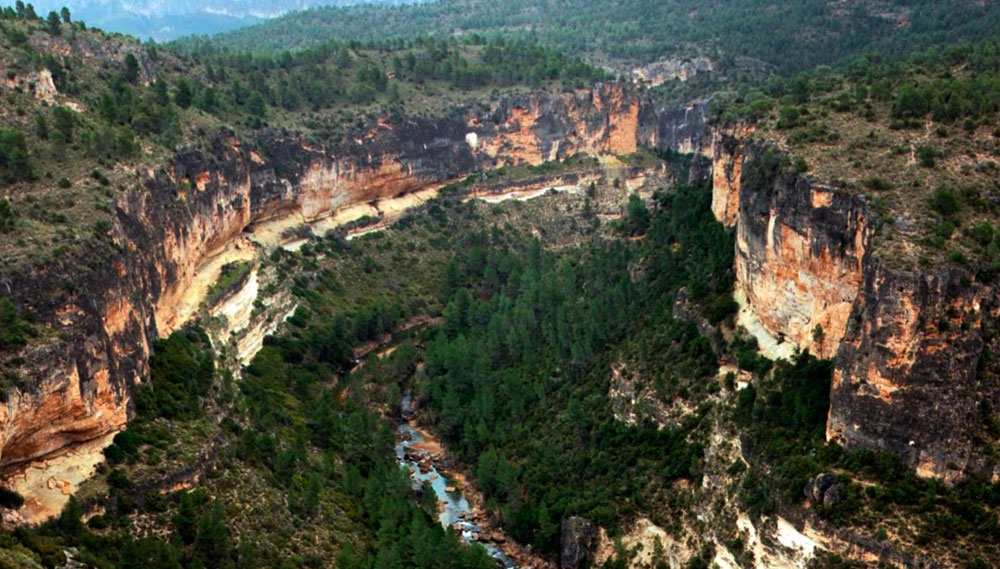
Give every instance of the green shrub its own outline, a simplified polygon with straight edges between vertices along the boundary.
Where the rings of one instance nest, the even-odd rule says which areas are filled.
[[[108,484],[114,488],[123,489],[130,487],[131,483],[127,475],[123,470],[116,468],[109,473],[107,479]]]
[[[28,337],[32,331],[30,324],[21,317],[19,312],[16,307],[9,299],[4,298],[0,300],[0,350],[16,349],[26,345]]]
[[[11,183],[34,179],[35,175],[29,159],[26,139],[23,133],[17,130],[0,128],[0,181]]]
[[[779,111],[779,120],[777,124],[777,128],[782,129],[789,129],[800,125],[801,112],[799,108],[794,106],[783,106]]]
[[[16,224],[17,213],[13,209],[9,202],[5,198],[0,198],[0,233],[6,233],[12,231]]]
[[[982,247],[986,247],[992,242],[994,235],[994,227],[988,222],[985,221],[968,228],[967,233],[972,240]]]
[[[931,206],[934,211],[947,218],[957,215],[961,210],[961,202],[957,194],[952,190],[946,187],[942,186],[936,189],[934,195],[931,200]]]
[[[934,147],[930,145],[922,145],[917,148],[917,157],[919,165],[926,168],[933,168],[936,164],[936,151]]]
[[[871,190],[882,191],[886,191],[892,189],[892,183],[880,177],[869,177],[861,180],[862,186]]]

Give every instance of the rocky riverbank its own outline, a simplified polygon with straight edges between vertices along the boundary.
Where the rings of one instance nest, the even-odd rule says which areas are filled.
[[[527,569],[554,569],[557,565],[539,556],[530,546],[523,546],[508,537],[485,506],[484,498],[477,488],[472,474],[455,460],[431,431],[418,425],[416,419],[401,424],[397,430],[397,456],[402,464],[409,469],[414,483],[415,490],[423,491],[424,482],[428,482],[437,496],[439,517],[442,524],[455,530],[468,543],[480,543],[503,567]]]

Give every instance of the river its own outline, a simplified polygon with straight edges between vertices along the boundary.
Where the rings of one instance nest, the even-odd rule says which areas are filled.
[[[428,460],[423,461],[423,472],[420,464],[413,457],[427,445],[437,446],[436,442],[427,440],[423,434],[408,423],[403,422],[397,429],[397,443],[395,449],[397,460],[410,472],[411,478],[421,483],[428,482],[435,493],[439,506],[439,521],[445,527],[453,527],[461,532],[461,537],[467,544],[478,543],[484,547],[489,554],[506,568],[513,569],[518,566],[502,551],[493,543],[480,541],[479,536],[483,529],[481,525],[473,521],[476,517],[472,507],[461,491],[461,483],[438,471],[436,467]],[[404,406],[407,402],[409,394],[404,400]]]

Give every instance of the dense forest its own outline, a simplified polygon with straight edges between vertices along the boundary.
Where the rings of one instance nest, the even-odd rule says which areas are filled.
[[[630,428],[614,418],[607,401],[609,369],[617,346],[627,339],[657,334],[664,349],[660,362],[696,383],[712,384],[716,372],[715,355],[691,324],[674,321],[670,313],[678,286],[695,286],[695,297],[707,306],[728,293],[732,240],[708,211],[708,190],[683,188],[660,196],[651,223],[644,218],[645,208],[635,209],[625,226],[643,235],[642,242],[599,242],[572,252],[544,252],[534,242],[516,247],[482,236],[465,244],[466,252],[453,259],[447,270],[442,329],[427,347],[426,385],[420,388],[434,412],[433,424],[462,460],[475,465],[478,480],[489,501],[502,512],[503,522],[517,539],[554,554],[558,549],[557,520],[581,514],[609,528],[640,510],[654,509],[675,478],[699,479],[698,416],[682,427],[661,430],[651,423]],[[634,280],[630,277],[638,264],[646,277]],[[678,243],[677,250],[661,247],[661,243]]]
[[[235,50],[301,49],[315,44],[318,38],[356,39],[360,40],[476,32],[513,34],[534,38],[547,45],[604,63],[625,62],[639,65],[667,57],[709,56],[727,67],[741,57],[757,59],[775,67],[780,73],[791,73],[838,61],[868,51],[900,56],[920,47],[989,38],[996,28],[1000,12],[992,3],[976,4],[959,1],[897,0],[892,2],[860,1],[838,3],[816,0],[801,2],[776,2],[768,0],[658,2],[654,0],[540,2],[520,0],[499,3],[486,0],[447,0],[426,5],[393,7],[367,6],[311,9],[220,36],[215,42]]]

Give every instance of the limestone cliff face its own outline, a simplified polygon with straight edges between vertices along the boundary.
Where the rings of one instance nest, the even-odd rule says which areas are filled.
[[[922,475],[954,479],[970,473],[997,476],[996,460],[982,454],[986,442],[996,443],[988,428],[1000,403],[1000,388],[995,382],[1000,367],[992,356],[1000,347],[997,337],[998,289],[996,278],[957,268],[930,269],[913,272],[892,268],[870,251],[875,233],[864,198],[829,188],[795,172],[762,142],[738,143],[723,131],[712,139],[731,142],[713,145],[713,208],[719,221],[736,224],[736,297],[744,301],[750,318],[740,320],[763,341],[789,349],[775,353],[788,355],[797,347],[836,361],[827,436],[850,449],[869,448],[888,450],[906,459]]]
[[[837,355],[827,436],[851,448],[878,448],[900,455],[917,468],[918,474],[953,480],[965,474],[981,474],[997,478],[997,461],[986,453],[986,443],[996,444],[996,436],[988,433],[1000,401],[997,360],[993,356],[1000,347],[997,337],[998,289],[995,278],[984,278],[961,269],[940,269],[909,273],[893,270],[877,260],[870,261],[854,310],[855,314]]]
[[[0,473],[12,477],[33,462],[50,458],[121,429],[129,417],[131,392],[148,374],[147,360],[154,340],[175,330],[194,315],[208,285],[205,267],[232,253],[233,247],[254,247],[247,238],[256,228],[279,222],[291,227],[334,218],[338,211],[431,188],[479,170],[509,163],[538,163],[575,154],[622,154],[635,151],[641,143],[693,148],[699,144],[704,108],[658,109],[633,90],[614,84],[576,92],[519,96],[490,105],[457,108],[445,117],[422,118],[388,115],[329,148],[315,148],[294,134],[268,132],[250,139],[222,131],[197,148],[181,150],[164,165],[145,174],[141,185],[118,198],[104,247],[96,247],[92,258],[74,260],[71,267],[40,267],[28,275],[0,275],[13,301],[37,320],[51,339],[22,351],[22,388],[10,390],[0,413]],[[240,307],[229,307],[226,314],[239,321]],[[242,358],[253,346],[239,346]],[[65,286],[71,274],[74,287]]]
[[[846,329],[854,301],[863,278],[863,260],[869,234],[866,208],[862,202],[829,188],[823,187],[781,166],[772,153],[764,157],[762,147],[750,146],[745,153],[746,168],[737,192],[738,216],[735,264],[739,290],[756,316],[767,330],[777,337],[805,349],[821,357],[831,357]],[[730,192],[732,184],[723,184],[722,192]]]
[[[712,129],[709,155],[712,165],[712,185],[713,189],[712,208],[715,217],[727,226],[735,225],[739,208],[739,195],[744,157],[744,144],[755,129],[752,123],[719,126]]]

